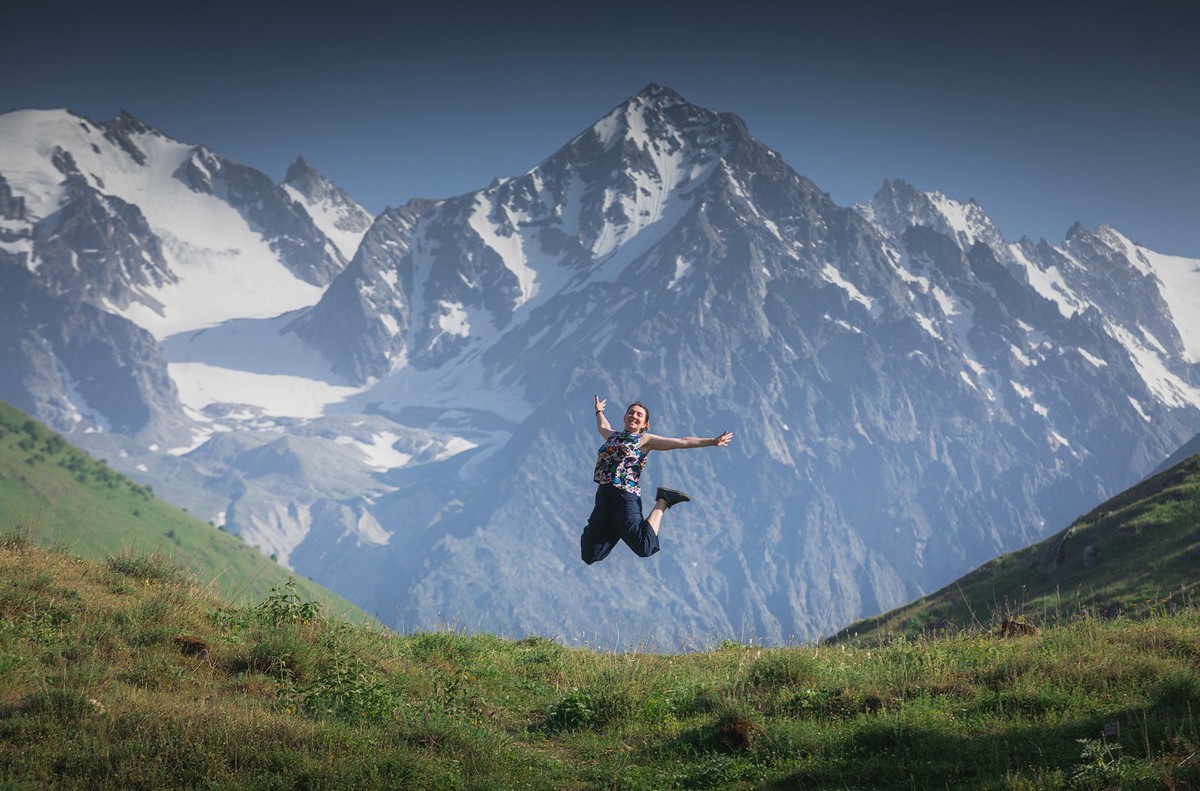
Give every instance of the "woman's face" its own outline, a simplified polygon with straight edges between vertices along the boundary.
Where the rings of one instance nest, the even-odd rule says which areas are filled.
[[[633,404],[627,410],[624,417],[624,427],[627,432],[632,433],[639,433],[647,428],[647,413],[645,408],[639,404]]]

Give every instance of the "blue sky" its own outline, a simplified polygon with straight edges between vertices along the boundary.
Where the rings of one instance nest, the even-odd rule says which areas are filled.
[[[1100,3],[897,3],[893,2],[735,3],[712,9],[693,3],[496,4],[492,6],[398,3],[384,9],[354,0],[336,3],[172,4],[135,2],[120,9],[27,3],[4,14],[0,109],[67,107],[99,121],[126,110],[177,139],[200,144],[280,180],[288,164],[300,154],[374,212],[415,197],[444,198],[526,171],[650,81],[671,87],[695,104],[740,115],[753,133],[843,206],[868,200],[888,176],[962,200],[975,197],[1010,240],[1025,235],[1060,242],[1071,223],[1108,224],[1157,251],[1200,258],[1200,56],[1186,2],[1152,2],[1115,11]]]

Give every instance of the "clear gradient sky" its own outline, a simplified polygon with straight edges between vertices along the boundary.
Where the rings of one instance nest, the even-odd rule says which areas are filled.
[[[0,19],[0,109],[67,108],[101,121],[123,109],[179,140],[199,144],[281,180],[288,164],[300,154],[374,213],[416,197],[441,198],[484,187],[496,177],[522,174],[650,81],[669,86],[697,105],[738,114],[755,135],[844,206],[867,201],[889,176],[960,199],[976,198],[1011,241],[1023,235],[1060,242],[1071,223],[1107,224],[1157,251],[1200,258],[1200,49],[1191,2],[1094,2],[970,2],[672,3],[504,4],[315,2],[172,3],[135,1],[122,4],[23,3]]]

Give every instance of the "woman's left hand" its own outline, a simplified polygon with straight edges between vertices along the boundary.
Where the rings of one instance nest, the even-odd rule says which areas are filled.
[[[728,445],[732,439],[734,433],[726,431],[714,438],[714,445],[716,446],[723,447]]]

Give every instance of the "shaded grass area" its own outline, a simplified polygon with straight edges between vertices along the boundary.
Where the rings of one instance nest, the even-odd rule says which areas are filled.
[[[68,443],[64,438],[5,402],[0,401],[0,527],[13,527],[40,544],[67,546],[82,556],[98,560],[125,550],[168,555],[177,559],[204,581],[214,580],[219,591],[234,600],[257,601],[288,580],[290,571],[233,537],[156,498],[151,486],[139,484]],[[361,622],[368,620],[368,614],[308,579],[298,579],[295,584],[304,595],[323,601],[342,617]]]
[[[816,646],[768,649],[727,643],[703,654],[598,653],[535,637],[515,641],[450,631],[403,635],[339,620],[286,584],[253,605],[232,606],[161,555],[120,554],[98,564],[13,534],[0,538],[0,789],[79,788],[365,789],[964,788],[1026,789],[1189,788],[1200,786],[1196,711],[1200,709],[1200,616],[1192,609],[1164,610],[1139,620],[1086,617],[1014,639],[979,630],[870,647]]]

